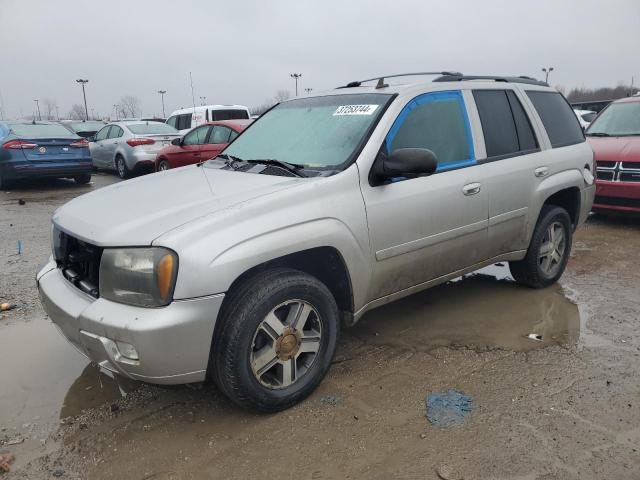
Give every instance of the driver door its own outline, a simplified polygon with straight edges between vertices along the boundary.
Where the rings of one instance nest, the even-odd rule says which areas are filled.
[[[398,148],[425,148],[433,151],[438,159],[437,171],[429,176],[407,179],[397,177],[381,185],[363,184],[362,190],[367,212],[367,219],[375,264],[369,299],[374,300],[424,283],[469,267],[487,258],[488,216],[488,199],[483,166],[477,165],[467,112],[462,93],[458,91],[425,93],[411,100],[400,113],[389,131],[381,148],[387,155]]]
[[[201,156],[204,143],[210,126],[206,125],[205,126],[197,127],[186,134],[183,139],[179,151],[175,153],[171,161],[173,168],[194,164],[206,159]]]

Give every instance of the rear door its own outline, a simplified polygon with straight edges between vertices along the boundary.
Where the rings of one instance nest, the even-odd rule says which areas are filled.
[[[220,125],[216,125],[211,128],[205,144],[203,147],[202,155],[203,159],[210,159],[218,155],[228,144],[233,131],[228,127]]]
[[[515,91],[510,89],[493,89],[491,90],[473,90],[473,96],[482,129],[485,151],[485,156],[477,161],[485,166],[488,173],[489,231],[488,254],[492,257],[526,248],[528,242],[526,225],[527,217],[536,185],[534,174],[536,162],[541,162],[544,156],[539,147],[539,143],[533,128],[532,123]]]

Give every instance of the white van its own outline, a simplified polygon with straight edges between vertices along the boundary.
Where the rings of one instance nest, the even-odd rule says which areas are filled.
[[[179,130],[181,134],[185,134],[190,130],[195,127],[210,121],[238,119],[250,119],[250,114],[249,110],[246,106],[238,105],[209,105],[205,106],[199,106],[180,109],[173,112],[166,122],[168,124]]]

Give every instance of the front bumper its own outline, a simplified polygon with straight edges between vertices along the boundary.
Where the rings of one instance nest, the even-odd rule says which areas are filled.
[[[37,285],[42,305],[53,322],[70,343],[90,359],[106,369],[133,379],[160,384],[180,384],[205,380],[215,322],[224,297],[222,294],[187,300],[174,301],[170,305],[160,308],[147,308],[130,306],[103,299],[96,299],[82,292],[64,278],[54,262],[50,261],[37,275]],[[125,342],[134,346],[138,354],[138,360],[127,359],[119,350],[116,341]]]
[[[617,181],[613,182],[609,181],[598,180],[596,184],[597,185],[596,194],[593,207],[594,211],[615,211],[640,212],[640,182],[621,182]]]

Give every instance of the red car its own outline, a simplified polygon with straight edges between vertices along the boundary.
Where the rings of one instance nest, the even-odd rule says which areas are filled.
[[[240,119],[209,122],[186,133],[184,137],[173,140],[171,144],[160,150],[156,159],[156,171],[161,171],[197,163],[215,157],[253,121],[251,120]]]
[[[634,96],[615,101],[605,108],[591,124],[586,132],[589,143],[594,151],[597,166],[596,195],[593,207],[593,211],[611,211],[640,212],[640,96]]]

